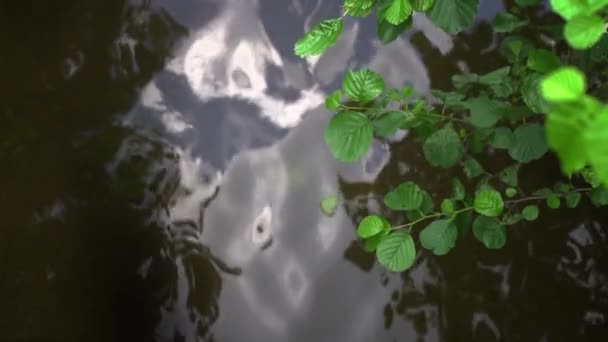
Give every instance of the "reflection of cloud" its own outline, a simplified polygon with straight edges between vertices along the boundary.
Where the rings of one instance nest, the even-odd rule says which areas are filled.
[[[256,11],[255,2],[229,1],[223,13],[198,34],[193,42],[188,48],[182,62],[174,63],[180,73],[184,73],[193,91],[204,101],[216,98],[235,98],[249,101],[259,106],[261,114],[280,127],[292,127],[299,122],[303,113],[319,105],[323,100],[323,94],[315,88],[302,90],[297,101],[290,102],[268,95],[267,71],[270,64],[283,68],[283,61],[269,39],[262,25],[255,16]]]

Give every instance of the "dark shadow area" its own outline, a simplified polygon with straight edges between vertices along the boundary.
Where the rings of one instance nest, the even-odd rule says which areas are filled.
[[[177,44],[188,35],[188,29],[175,21],[165,10],[147,1],[73,1],[53,2],[5,1],[0,4],[0,33],[2,49],[0,60],[0,204],[2,211],[0,230],[0,340],[83,341],[178,341],[193,339],[183,335],[195,333],[202,339],[209,339],[208,328],[218,315],[216,300],[222,287],[217,268],[203,248],[183,242],[184,231],[195,235],[201,227],[182,228],[170,223],[165,208],[179,183],[178,156],[160,137],[122,127],[116,124],[137,102],[140,90],[165,64]],[[210,18],[217,12],[217,6],[207,7],[203,16]],[[195,274],[199,283],[193,287]]]

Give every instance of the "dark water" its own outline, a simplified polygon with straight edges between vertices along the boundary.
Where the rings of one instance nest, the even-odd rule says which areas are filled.
[[[446,192],[452,175],[427,167],[416,143],[404,136],[391,143],[379,142],[362,163],[340,164],[332,160],[323,143],[322,132],[330,114],[320,106],[325,95],[338,86],[346,67],[370,66],[383,74],[392,86],[411,82],[419,92],[449,87],[449,77],[463,66],[478,72],[489,71],[503,63],[493,50],[496,45],[487,22],[502,6],[498,1],[482,1],[478,25],[454,40],[434,29],[423,17],[417,17],[411,34],[378,50],[373,18],[361,21],[348,20],[338,46],[319,59],[304,61],[292,56],[292,44],[312,23],[339,13],[340,1],[304,0],[8,1],[0,3],[0,340],[5,341],[529,341],[606,341],[608,321],[608,219],[606,212],[586,206],[579,210],[545,211],[541,220],[512,227],[506,248],[488,252],[471,238],[462,239],[449,255],[437,258],[421,250],[413,270],[400,275],[387,273],[357,244],[353,225],[368,212],[385,212],[376,198],[407,178],[438,194]],[[540,186],[555,178],[553,160],[527,167],[527,185]],[[318,207],[321,197],[340,192],[344,203],[332,218],[323,216]]]

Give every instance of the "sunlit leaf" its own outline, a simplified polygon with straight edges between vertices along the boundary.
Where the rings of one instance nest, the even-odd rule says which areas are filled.
[[[394,210],[414,210],[419,209],[423,201],[423,193],[419,187],[415,183],[411,182],[407,182],[400,184],[397,188],[385,195],[384,200],[385,205],[390,208]]]
[[[504,203],[501,194],[497,191],[491,188],[487,188],[476,191],[473,206],[476,212],[482,215],[487,216],[499,216],[503,211],[504,207]]]
[[[344,78],[342,86],[344,93],[352,100],[362,103],[366,103],[378,97],[385,89],[384,81],[380,75],[366,68],[355,71],[349,70]]]
[[[385,13],[389,7],[392,3],[391,0],[380,0],[378,7],[376,24],[377,22],[377,33],[378,37],[384,44],[388,44],[394,40],[404,31],[412,27],[412,16],[410,15],[405,21],[398,25],[394,25],[389,22],[385,19]]]
[[[421,231],[419,237],[421,245],[426,249],[430,250],[437,255],[444,255],[451,249],[454,247],[458,234],[458,230],[456,226],[453,222],[446,220],[437,220],[430,224]]]
[[[297,56],[303,57],[307,56],[318,55],[324,52],[328,48],[335,44],[342,31],[343,25],[342,18],[337,18],[333,19],[330,19],[323,21],[315,26],[296,42],[294,51]]]
[[[378,234],[385,230],[390,230],[390,225],[385,218],[378,216],[374,215],[370,215],[365,217],[359,224],[357,230],[357,235],[362,238],[368,238]]]
[[[567,20],[571,19],[580,14],[586,13],[588,11],[587,0],[550,0],[551,9]]]
[[[364,156],[372,142],[373,136],[373,128],[371,123],[365,115],[357,112],[343,111],[333,116],[328,125],[325,131],[325,141],[331,153],[337,160],[344,161],[354,161],[359,159]]]
[[[410,0],[411,3],[414,10],[420,12],[424,12],[431,8],[435,0]]]
[[[345,0],[343,6],[345,14],[356,17],[363,17],[368,15],[372,10],[377,0]]]
[[[518,127],[514,132],[514,142],[509,149],[509,155],[515,160],[519,162],[526,163],[541,158],[546,153],[548,148],[546,144],[544,130],[542,126],[538,124],[528,124]]]
[[[598,179],[608,186],[608,108],[603,108],[600,112],[596,114],[592,122],[584,132],[584,136],[585,146],[590,165],[591,165]]]
[[[333,194],[325,197],[321,200],[320,205],[322,211],[325,215],[329,216],[333,215],[338,204],[339,197],[337,194]]]
[[[573,48],[580,49],[585,49],[595,44],[605,32],[603,19],[596,15],[580,15],[573,18],[566,23],[564,30],[564,35],[567,41]]]
[[[478,216],[473,223],[473,232],[476,239],[483,243],[488,249],[501,249],[506,243],[506,229],[495,217]]]
[[[401,272],[411,267],[415,259],[416,252],[414,242],[410,234],[403,232],[395,232],[382,238],[377,247],[376,253],[379,263],[391,271],[396,272]]]
[[[326,99],[325,102],[325,107],[330,110],[339,108],[341,104],[341,97],[342,93],[340,89],[333,91]]]
[[[572,101],[577,99],[584,95],[586,86],[585,75],[577,69],[573,67],[563,67],[549,74],[541,83],[541,88],[542,94],[547,100],[555,102]]]
[[[423,145],[423,151],[426,159],[434,166],[449,167],[453,166],[461,159],[463,151],[462,143],[459,136],[449,124],[429,136],[425,141]]]
[[[406,21],[411,15],[413,10],[412,6],[408,0],[392,0],[391,4],[386,10],[384,14],[386,21],[394,25],[398,25]]]

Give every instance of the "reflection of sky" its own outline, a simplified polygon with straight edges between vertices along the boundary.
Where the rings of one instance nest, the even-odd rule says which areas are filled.
[[[198,221],[202,204],[220,189],[218,194],[204,211],[201,241],[217,257],[228,265],[243,270],[239,276],[225,276],[219,304],[220,314],[212,332],[220,340],[289,341],[364,341],[389,339],[391,332],[381,331],[385,299],[390,296],[390,289],[383,287],[376,276],[370,277],[352,264],[344,262],[344,252],[354,238],[352,221],[340,207],[333,217],[325,217],[318,208],[322,197],[339,191],[338,176],[350,182],[372,183],[389,160],[390,150],[386,143],[377,142],[363,161],[351,164],[339,164],[328,154],[322,134],[330,113],[320,108],[326,94],[339,83],[346,66],[359,67],[367,65],[385,75],[388,87],[411,83],[419,92],[428,93],[430,82],[424,65],[409,41],[401,39],[382,49],[377,49],[378,43],[359,22],[348,21],[341,40],[324,55],[304,61],[285,54],[289,49],[274,46],[281,32],[268,32],[258,13],[258,1],[224,1],[218,15],[191,36],[160,76],[143,89],[140,107],[127,119],[129,123],[162,131],[169,141],[173,142],[180,157],[181,188],[169,209],[172,219]],[[294,1],[284,8],[275,6],[273,15],[298,17],[293,21],[307,27],[322,18],[332,6],[320,1],[312,2]],[[416,18],[415,26],[444,52],[452,46],[448,37],[431,27],[424,18]],[[412,328],[401,321],[392,331],[403,337],[414,337]],[[176,312],[189,312],[183,300]],[[352,310],[353,302],[366,310]],[[184,324],[183,333],[192,328]],[[178,291],[189,291],[179,286]]]

